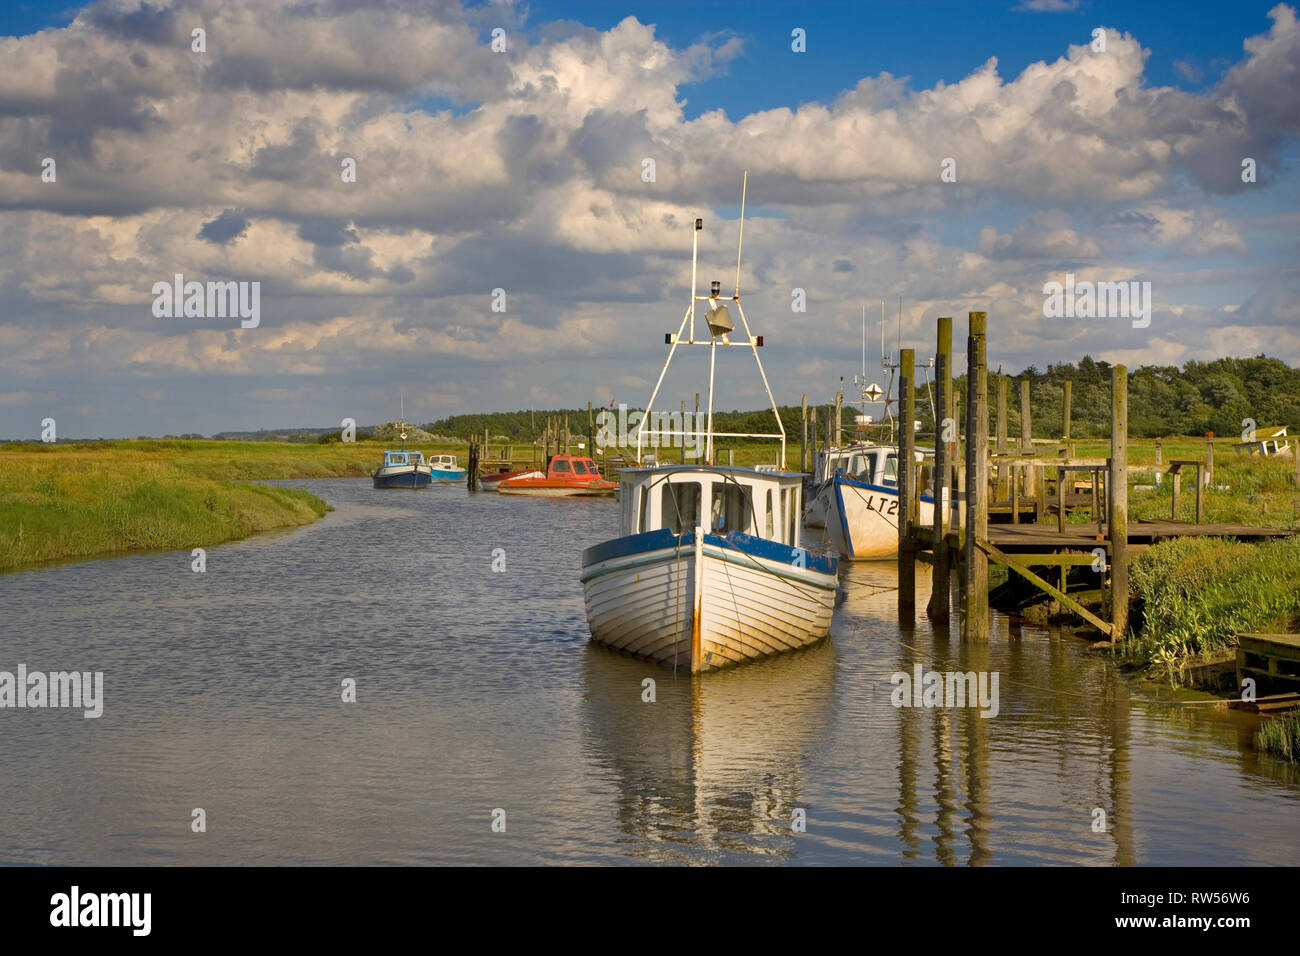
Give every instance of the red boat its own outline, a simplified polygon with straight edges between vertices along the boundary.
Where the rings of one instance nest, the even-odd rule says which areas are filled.
[[[502,494],[516,494],[549,497],[614,495],[618,490],[619,484],[601,479],[597,466],[590,458],[566,454],[558,454],[548,458],[546,474],[537,477],[525,476],[503,480],[497,483],[497,491]]]
[[[480,488],[484,490],[497,490],[500,482],[517,478],[532,477],[541,478],[545,477],[545,471],[541,469],[527,469],[525,470],[493,473],[480,476],[479,481]]]

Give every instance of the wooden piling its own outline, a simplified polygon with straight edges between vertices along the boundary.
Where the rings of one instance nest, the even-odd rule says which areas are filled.
[[[1128,435],[1127,369],[1123,364],[1112,367],[1111,435],[1110,473],[1108,479],[1108,520],[1111,564],[1111,585],[1110,592],[1112,639],[1122,639],[1127,635],[1129,610],[1127,504],[1128,478],[1127,457]]]
[[[966,436],[966,479],[967,513],[964,552],[965,579],[964,583],[962,633],[963,640],[985,641],[989,633],[988,575],[988,557],[977,545],[978,539],[987,537],[988,515],[988,420],[987,412],[986,312],[969,312]]]
[[[897,475],[899,496],[899,504],[897,516],[899,541],[898,560],[899,579],[898,606],[900,622],[909,627],[913,622],[915,611],[915,544],[913,526],[913,500],[917,495],[914,463],[915,434],[911,424],[915,415],[914,349],[900,349],[899,386],[900,412],[903,422],[899,436],[898,465]]]
[[[831,447],[837,448],[842,447],[843,443],[842,432],[842,418],[843,396],[843,392],[837,392],[836,396],[834,414],[834,438]]]
[[[1030,383],[1028,378],[1022,378],[1020,382],[1021,412],[1021,454],[1027,456],[1033,455],[1031,412],[1030,397]],[[1032,496],[1042,497],[1041,489],[1036,490],[1035,481],[1035,468],[1027,467],[1023,470],[1024,480],[1024,493],[1027,497]]]
[[[1155,441],[1155,464],[1160,467],[1163,463],[1162,439],[1158,438]]]
[[[999,374],[997,378],[996,441],[995,449],[998,456],[1007,455],[1007,415],[1008,381],[1006,376]],[[999,500],[1010,495],[1009,467],[999,462],[996,483],[996,498]]]
[[[1068,444],[1071,436],[1072,385],[1072,380],[1066,380],[1063,385],[1064,390],[1062,416],[1062,438],[1063,442]]]
[[[467,487],[470,492],[477,491],[479,486],[479,446],[477,441],[471,441],[468,452],[467,473]]]
[[[808,396],[804,392],[801,402],[801,433],[800,456],[800,471],[806,474],[808,470],[807,448],[808,440]]]
[[[927,610],[928,616],[936,623],[948,624],[950,615],[950,558],[946,536],[949,504],[951,499],[953,454],[956,443],[945,441],[945,432],[950,431],[947,423],[953,418],[952,375],[952,317],[939,317],[937,328],[936,375],[936,408],[940,421],[936,423],[935,443],[933,553],[934,566],[931,595]],[[955,432],[955,422],[950,429]]]
[[[1207,438],[1206,449],[1206,472],[1204,482],[1206,487],[1213,487],[1214,462],[1214,445],[1212,439]]]

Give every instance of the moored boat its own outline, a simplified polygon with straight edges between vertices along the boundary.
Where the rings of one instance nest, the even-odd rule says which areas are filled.
[[[428,461],[431,471],[431,480],[436,481],[464,481],[468,471],[459,467],[458,462],[454,455],[445,455],[430,456]]]
[[[720,282],[712,282],[710,296],[696,295],[695,278],[701,220],[696,219],[694,235],[690,302],[676,335],[668,335],[669,353],[642,420],[653,423],[653,407],[678,346],[706,346],[710,349],[709,414],[701,463],[647,467],[642,451],[646,439],[687,438],[687,431],[637,431],[637,467],[621,469],[621,535],[583,551],[581,580],[591,637],[596,643],[696,674],[805,647],[823,639],[829,631],[837,582],[837,558],[809,552],[799,542],[803,474],[784,470],[785,432],[758,355],[763,338],[752,335],[740,303],[738,258],[736,292],[731,298],[744,327],[740,337],[726,305],[719,302]],[[727,346],[751,349],[770,401],[778,432],[762,434],[713,433],[714,365],[718,348]],[[779,438],[779,465],[750,468],[714,465],[714,437]],[[696,302],[706,301],[708,338],[695,339]]]
[[[680,465],[622,471],[622,536],[584,550],[581,578],[591,637],[596,643],[692,673],[709,671],[814,644],[828,634],[837,582],[836,558],[807,551],[798,542],[802,474],[730,467]]]
[[[514,471],[491,473],[479,477],[479,487],[483,490],[498,490],[499,482],[517,478],[545,478],[545,471],[540,469],[526,469]]]
[[[616,494],[619,488],[619,484],[602,479],[594,461],[586,457],[567,454],[557,454],[549,457],[544,475],[531,471],[518,476],[499,481],[496,486],[498,493],[547,497],[605,496]]]
[[[432,473],[421,452],[401,450],[399,451],[385,451],[379,467],[372,474],[374,488],[418,488],[428,486],[432,479]]]
[[[850,560],[888,559],[898,555],[898,523],[899,495],[897,477],[897,449],[889,446],[879,446],[865,451],[866,467],[856,474],[834,473],[826,485],[829,503],[825,526],[828,543],[844,558]],[[920,526],[932,526],[934,519],[934,498],[929,491],[921,491],[917,519]],[[916,461],[923,461],[923,456],[918,451]]]

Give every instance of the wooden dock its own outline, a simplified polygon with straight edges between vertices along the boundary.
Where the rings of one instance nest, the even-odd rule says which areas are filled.
[[[924,559],[935,566],[929,616],[938,623],[947,622],[956,568],[963,640],[986,641],[989,631],[988,562],[1001,564],[1114,641],[1127,637],[1129,606],[1128,570],[1131,556],[1160,541],[1189,536],[1259,541],[1289,536],[1293,531],[1240,525],[1202,523],[1203,489],[1213,472],[1213,445],[1207,442],[1206,459],[1163,462],[1158,442],[1155,466],[1128,466],[1127,368],[1112,366],[1110,454],[1104,458],[1078,458],[1070,439],[1071,383],[1065,383],[1061,436],[1057,456],[1036,453],[1030,431],[1028,381],[1021,379],[1022,432],[1019,452],[1008,451],[1006,429],[1007,379],[999,378],[995,445],[990,449],[986,344],[987,313],[969,313],[965,418],[958,427],[952,384],[952,318],[938,318],[935,395],[939,417],[932,489],[936,503],[933,527],[918,526],[922,465],[915,462],[912,428],[901,429],[898,461],[912,464],[899,471],[899,620],[911,621],[915,606],[915,561]],[[1131,472],[1170,477],[1173,494],[1171,520],[1128,520],[1128,487]],[[1067,570],[1081,565],[1095,569],[1106,609],[1099,616],[1067,592]],[[914,350],[900,350],[899,402],[902,421],[911,422],[915,403]],[[1292,673],[1285,661],[1300,661],[1300,645],[1293,660],[1283,650],[1245,659],[1247,670],[1264,660],[1265,673]],[[1176,521],[1183,474],[1195,476],[1195,522]],[[1087,507],[1092,519],[1085,524],[1067,521],[1070,511]],[[950,527],[949,504],[956,494],[960,507],[958,528]],[[990,516],[1001,511],[1003,520],[990,525]],[[1050,512],[1056,514],[1054,523],[1040,523]]]
[[[1242,681],[1248,677],[1255,677],[1270,685],[1285,683],[1300,690],[1300,634],[1287,634],[1243,633],[1238,636],[1236,663],[1238,687],[1242,686]]]

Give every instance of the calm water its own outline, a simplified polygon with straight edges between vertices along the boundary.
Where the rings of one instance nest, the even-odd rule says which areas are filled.
[[[0,710],[0,861],[64,864],[769,862],[907,864],[1300,863],[1300,778],[1292,768],[1249,750],[1249,718],[1152,702],[1076,639],[997,620],[988,646],[965,646],[919,619],[913,631],[898,628],[892,568],[860,565],[846,571],[831,640],[802,653],[694,680],[589,645],[578,578],[580,548],[616,534],[617,503],[469,496],[461,485],[382,493],[362,479],[286,482],[312,490],[338,509],[313,526],[208,549],[206,574],[191,573],[188,551],[121,557],[0,577],[0,670],[103,670],[105,715],[88,721],[79,710]],[[1001,714],[984,720],[971,710],[894,709],[889,674],[920,664],[935,670],[991,670],[1000,673]],[[206,810],[207,833],[191,833],[191,810]],[[806,809],[807,833],[790,832],[793,809]],[[656,703],[641,701],[644,677],[656,679]],[[357,703],[341,701],[343,679],[356,680]],[[1107,832],[1092,832],[1093,808],[1106,811]],[[490,828],[495,807],[506,813],[506,833]],[[496,548],[504,549],[505,571],[491,570]]]

